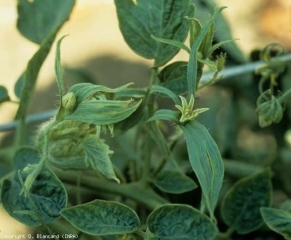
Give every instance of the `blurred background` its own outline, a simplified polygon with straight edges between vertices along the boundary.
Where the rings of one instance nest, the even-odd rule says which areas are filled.
[[[152,61],[146,60],[133,53],[125,43],[119,30],[113,0],[78,0],[70,19],[64,26],[58,35],[59,39],[62,35],[70,34],[62,43],[62,64],[67,70],[65,74],[65,80],[67,88],[73,83],[78,82],[80,77],[85,77],[94,81],[108,86],[115,87],[128,82],[135,82],[136,86],[146,86]],[[233,38],[238,38],[237,44],[247,59],[253,49],[260,49],[272,42],[278,42],[284,45],[288,51],[291,47],[291,0],[217,0],[217,5],[229,7],[222,12],[228,22],[231,29]],[[0,1],[0,85],[6,86],[12,99],[16,99],[14,93],[14,84],[26,67],[28,61],[36,51],[38,46],[22,37],[16,28],[17,13],[16,8],[16,1]],[[36,90],[31,103],[30,114],[57,107],[58,94],[54,74],[54,60],[55,52],[53,47],[41,70]],[[28,229],[8,216],[0,207],[0,234],[24,234]],[[0,124],[6,123],[13,120],[18,105],[11,103],[4,103],[0,108]],[[172,61],[180,59],[188,60],[186,53],[181,52]],[[0,145],[5,144],[4,139],[6,133],[0,133]]]

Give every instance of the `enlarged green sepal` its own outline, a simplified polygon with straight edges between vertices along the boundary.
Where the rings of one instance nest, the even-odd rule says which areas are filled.
[[[210,214],[211,218],[214,218],[214,212],[222,184],[224,173],[224,168],[223,163],[218,147],[206,128],[198,122],[194,120],[189,122],[184,125],[179,125],[184,134],[186,140],[189,158],[192,168],[195,173],[197,177],[202,190],[203,199]]]
[[[98,97],[102,97],[102,93],[105,97],[113,94],[116,94],[125,90],[131,85],[134,83],[129,83],[121,86],[117,88],[109,88],[101,85],[97,85],[90,83],[80,83],[72,86],[68,89],[68,93],[73,92],[76,97],[77,104],[80,104],[81,102],[90,100],[94,99],[98,99]]]
[[[224,221],[228,226],[234,228],[237,232],[241,234],[245,234],[253,231],[259,228],[263,224],[263,220],[260,213],[260,207],[266,207],[270,206],[271,200],[272,191],[271,184],[271,173],[269,169],[268,169],[255,175],[244,178],[240,180],[232,186],[228,192],[225,196],[222,202],[221,209],[221,214]]]
[[[141,102],[142,101],[134,101],[133,99],[128,101],[114,100],[97,100],[85,101],[78,104],[76,110],[72,113],[64,117],[67,120],[69,120],[89,123],[99,125],[106,125],[116,123],[121,121],[125,119],[131,115],[137,109]]]
[[[218,231],[216,227],[207,216],[206,216],[199,211],[187,205],[177,204],[166,204],[154,210],[149,216],[147,220],[148,233],[147,240],[164,240],[173,239],[182,240],[186,239],[197,240],[205,239],[209,240],[213,240]]]
[[[291,213],[283,210],[276,209],[264,207],[263,206],[260,210],[262,216],[264,221],[270,229],[284,236],[286,240],[291,240]]]
[[[61,215],[70,223],[76,228],[81,231],[90,235],[103,235],[122,234],[131,233],[137,230],[140,224],[139,218],[135,212],[130,208],[120,203],[111,201],[97,200],[92,201],[92,202],[75,206],[70,208],[67,208],[61,211]]]

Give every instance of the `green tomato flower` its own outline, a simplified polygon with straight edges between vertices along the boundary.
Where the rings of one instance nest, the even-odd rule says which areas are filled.
[[[179,96],[181,100],[182,105],[175,105],[176,108],[181,112],[181,116],[179,121],[182,123],[195,119],[199,114],[208,110],[210,109],[208,108],[201,108],[193,110],[194,104],[195,102],[193,94],[192,94],[190,98],[189,103],[187,103],[187,101],[183,96]]]

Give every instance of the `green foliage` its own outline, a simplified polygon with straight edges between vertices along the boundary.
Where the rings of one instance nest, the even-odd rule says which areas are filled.
[[[169,89],[177,95],[181,95],[187,92],[187,62],[179,61],[180,62],[175,62],[168,65],[159,73],[159,78],[161,82],[161,85]]]
[[[180,126],[185,136],[189,157],[190,162],[193,169],[199,181],[202,191],[203,195],[202,200],[202,205],[206,205],[207,209],[212,217],[214,217],[214,211],[222,184],[224,172],[223,162],[216,144],[212,138],[209,134],[206,128],[198,122],[194,120]]]
[[[67,193],[61,182],[48,166],[44,166],[42,167],[34,180],[30,189],[25,189],[23,183],[25,181],[31,176],[31,172],[34,170],[36,165],[40,160],[38,152],[30,148],[22,148],[15,154],[14,165],[15,172],[11,178],[3,181],[1,192],[2,205],[9,215],[26,225],[33,226],[44,225],[52,222],[56,220],[60,217],[60,210],[66,207],[67,203]]]
[[[161,172],[156,176],[156,177],[154,181],[155,186],[159,188],[161,190],[165,192],[171,193],[178,194],[185,192],[190,191],[196,188],[197,186],[194,181],[190,178],[181,173],[181,172],[173,170],[166,170]]]
[[[40,45],[47,39],[49,35],[56,33],[60,27],[64,22],[68,20],[70,14],[75,4],[75,0],[65,0],[61,1],[55,0],[36,0],[32,1],[26,0],[18,0],[17,10],[18,12],[17,27],[19,31],[23,36],[32,41]]]
[[[154,40],[151,36],[152,36],[174,40],[180,42],[184,42],[188,33],[189,25],[187,21],[184,17],[193,15],[193,8],[189,0],[183,0],[179,1],[171,0],[160,1],[150,0],[139,0],[135,3],[131,0],[115,0],[115,2],[120,29],[126,42],[132,50],[143,57],[150,59],[154,59],[156,67],[164,65],[166,63],[175,56],[179,49],[179,48],[173,46],[160,43]]]
[[[10,99],[8,93],[7,89],[3,86],[0,86],[0,104],[4,102],[9,100]]]
[[[79,234],[78,239],[112,239],[182,240],[241,239],[241,233],[248,239],[250,232],[257,240],[271,234],[270,239],[277,239],[277,232],[290,240],[290,216],[288,204],[290,195],[290,171],[289,116],[284,115],[285,108],[290,110],[290,71],[285,71],[287,58],[282,58],[285,49],[279,44],[271,44],[262,50],[260,56],[264,64],[255,71],[261,76],[258,83],[246,75],[231,81],[220,81],[224,65],[242,63],[246,60],[232,39],[228,26],[220,12],[226,7],[215,8],[214,0],[195,1],[185,0],[114,0],[121,33],[125,41],[132,50],[142,57],[153,60],[148,86],[143,88],[135,87],[133,81],[112,89],[97,83],[96,79],[80,73],[86,80],[65,88],[61,58],[61,48],[65,35],[56,42],[55,73],[60,96],[58,110],[54,117],[31,132],[26,124],[27,112],[40,70],[54,43],[59,30],[69,18],[75,4],[75,0],[18,0],[17,10],[18,14],[17,28],[24,37],[40,46],[15,84],[14,91],[19,103],[15,119],[16,129],[12,146],[0,150],[0,164],[10,165],[9,172],[1,171],[0,185],[2,206],[12,218],[29,226],[41,226],[34,231],[49,234],[72,231]],[[16,103],[8,94],[6,87],[0,85],[0,103],[8,101]],[[185,60],[168,63],[181,49],[190,55]],[[201,78],[207,67],[211,77]],[[272,186],[271,171],[274,178],[274,192]],[[220,87],[207,87],[217,82]],[[221,54],[220,47],[228,52]],[[228,227],[224,233],[219,228]],[[278,202],[282,197],[286,204]],[[273,200],[275,208],[269,208]],[[261,152],[268,157],[263,160]],[[189,44],[184,42],[189,35]],[[273,193],[280,196],[272,199]],[[262,227],[264,222],[273,232],[266,227]]]
[[[209,218],[197,210],[191,207],[186,205],[172,204],[167,204],[169,205],[164,205],[154,210],[149,216],[147,220],[148,230],[148,237],[145,239],[161,239],[159,240],[174,239],[180,240],[189,239],[198,240],[203,239],[212,240],[217,233],[217,229],[215,225],[211,222]]]
[[[284,236],[286,240],[290,240],[291,238],[291,213],[288,212],[283,210],[268,208],[263,206],[260,210],[265,223],[274,231]]]
[[[123,234],[133,232],[139,228],[140,222],[138,217],[134,211],[130,208],[118,202],[98,200],[95,200],[92,202],[65,209],[61,211],[61,215],[69,222],[78,229],[83,232],[93,235]]]
[[[235,183],[225,196],[222,203],[221,208],[221,212],[224,222],[229,226],[235,229],[238,233],[245,234],[253,231],[258,228],[263,224],[263,220],[260,213],[260,207],[266,207],[270,206],[271,202],[272,193],[271,182],[271,174],[269,169],[268,169],[255,175],[244,178]]]

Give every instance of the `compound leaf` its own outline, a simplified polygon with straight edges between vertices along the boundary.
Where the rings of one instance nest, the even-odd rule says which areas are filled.
[[[131,233],[138,229],[140,221],[136,213],[130,208],[120,203],[112,201],[94,200],[92,202],[75,206],[70,208],[65,209],[61,211],[61,215],[69,222],[75,227],[81,231],[91,235],[97,235],[120,234]]]
[[[168,193],[178,194],[190,191],[196,188],[197,188],[197,186],[195,182],[189,177],[179,171],[175,170],[166,170],[161,172],[156,176],[156,177],[154,181],[155,186],[159,188],[161,190]]]
[[[227,225],[237,230],[237,232],[241,234],[245,234],[253,231],[260,227],[264,223],[260,213],[260,207],[268,207],[271,202],[271,173],[269,169],[267,169],[259,173],[242,179],[235,183],[225,196],[222,202],[221,209],[221,214],[224,221]]]
[[[67,196],[65,188],[57,177],[50,168],[45,165],[33,183],[28,196],[21,194],[22,190],[22,186],[16,173],[11,180],[4,180],[1,191],[1,196],[3,208],[7,211],[9,215],[20,222],[29,226],[36,226],[53,222],[60,217],[60,210],[66,207],[67,201]],[[22,173],[21,176],[24,182],[27,177],[26,174]]]
[[[217,233],[217,227],[213,224],[209,218],[197,210],[191,207],[186,205],[176,204],[166,204],[154,210],[149,216],[147,220],[147,225],[150,232],[147,239],[152,240],[185,240],[189,239],[194,240],[198,240],[205,239],[210,240],[214,238]]]
[[[291,213],[283,210],[276,209],[264,207],[260,207],[260,211],[264,221],[270,229],[284,236],[286,240],[291,240]]]
[[[151,0],[137,0],[136,4],[131,0],[115,0],[115,2],[120,29],[126,42],[132,50],[141,56],[148,59],[155,59],[155,66],[161,66],[170,60],[179,51],[178,47],[159,42],[155,40],[151,37],[152,35],[158,38],[162,38],[179,42],[184,42],[187,36],[189,28],[189,22],[183,17],[193,14],[194,10],[189,0],[181,0],[177,1],[173,0],[165,0],[161,1]]]
[[[218,198],[219,194],[222,184],[224,173],[224,168],[222,159],[220,153],[216,144],[205,127],[198,122],[194,120],[189,122],[184,125],[180,125],[186,139],[187,147],[190,161],[192,168],[196,175],[200,184],[205,202],[206,206],[208,209],[211,217],[214,218],[213,214]]]
[[[32,1],[26,0],[18,0],[17,10],[18,12],[17,27],[21,34],[28,39],[38,44],[42,44],[45,40],[51,33],[56,31],[64,22],[68,20],[70,14],[75,4],[75,0],[61,0],[63,1],[55,0],[36,0]]]

